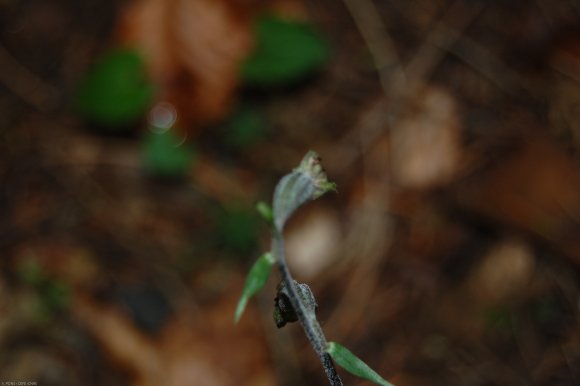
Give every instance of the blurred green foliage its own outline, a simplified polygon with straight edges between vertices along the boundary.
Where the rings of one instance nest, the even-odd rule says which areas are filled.
[[[505,307],[495,307],[488,310],[484,315],[487,329],[490,331],[501,332],[505,332],[510,331],[512,323],[512,312],[509,308]]]
[[[163,131],[151,131],[143,138],[142,149],[142,161],[146,172],[156,177],[169,178],[182,178],[186,176],[191,166],[195,159],[195,150],[181,139],[171,130],[165,130]]]
[[[37,260],[32,258],[23,260],[18,266],[17,269],[18,276],[22,282],[33,288],[35,294],[34,303],[34,312],[39,321],[48,321],[58,312],[68,307],[70,303],[71,293],[70,287],[62,281],[49,276],[40,265]]]
[[[272,16],[264,16],[257,21],[256,28],[256,34],[257,46],[252,55],[247,59],[242,68],[242,81],[251,86],[284,86],[300,80],[323,67],[328,60],[330,50],[328,45],[309,24],[295,21],[288,21]]]
[[[17,269],[20,280],[27,284],[34,286],[40,285],[45,279],[45,275],[40,265],[36,259],[31,258],[25,259],[19,263]]]
[[[46,282],[43,289],[42,298],[44,300],[43,304],[45,305],[47,311],[50,312],[57,311],[65,308],[70,304],[71,291],[70,287],[65,283],[59,280],[52,279]]]
[[[76,96],[75,104],[80,113],[88,120],[109,129],[119,129],[131,124],[143,115],[153,100],[154,92],[154,87],[147,77],[143,61],[139,54],[133,50],[125,49],[118,49],[103,55],[95,64],[80,83]]]
[[[217,232],[218,242],[226,251],[242,254],[245,258],[257,245],[257,238],[259,219],[253,210],[233,208],[227,208],[217,216]]]
[[[256,144],[259,140],[263,138],[266,132],[266,123],[259,111],[252,107],[247,105],[242,105],[235,110],[225,125],[225,140],[228,145],[236,149],[242,150]]]

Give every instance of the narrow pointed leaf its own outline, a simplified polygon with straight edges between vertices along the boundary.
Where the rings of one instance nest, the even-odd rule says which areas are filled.
[[[266,203],[262,201],[261,201],[257,203],[256,208],[256,209],[261,216],[270,224],[273,222],[273,215],[272,208]]]
[[[395,386],[383,378],[360,359],[342,345],[334,342],[329,342],[326,350],[327,352],[337,364],[352,374],[359,377],[383,386]]]
[[[234,318],[234,322],[237,323],[241,317],[250,298],[258,292],[266,283],[271,272],[272,267],[275,261],[273,255],[269,252],[264,254],[255,262],[247,276],[244,288],[236,309]]]

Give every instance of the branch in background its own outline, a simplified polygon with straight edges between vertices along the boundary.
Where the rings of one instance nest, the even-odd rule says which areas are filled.
[[[381,86],[385,94],[390,96],[391,92],[405,89],[407,81],[401,61],[396,49],[394,42],[391,38],[384,23],[381,19],[377,10],[371,0],[343,0],[363,38],[373,58],[374,63],[380,79]],[[392,84],[396,84],[395,88]]]

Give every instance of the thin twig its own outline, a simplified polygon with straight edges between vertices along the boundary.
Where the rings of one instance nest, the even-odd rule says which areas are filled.
[[[454,46],[450,47],[440,47],[458,58],[477,71],[495,85],[498,89],[511,96],[517,96],[521,91],[527,87],[521,76],[517,72],[510,68],[496,56],[491,52],[467,36],[460,36]],[[459,33],[449,26],[446,33],[450,35],[458,34]],[[534,92],[530,88],[527,92]],[[439,45],[436,41],[432,44]]]
[[[390,59],[392,75],[388,77],[380,72],[381,84],[385,97],[377,100],[362,117],[352,130],[342,138],[339,145],[343,148],[340,159],[336,160],[341,169],[347,168],[358,159],[359,155],[366,153],[388,127],[395,129],[407,104],[415,98],[444,56],[449,52],[458,55],[452,47],[462,39],[463,32],[485,8],[486,2],[475,2],[468,5],[462,0],[458,0],[450,6],[443,16],[428,33],[409,63],[405,67],[395,54],[393,41],[387,33],[383,23],[379,20],[380,27],[371,27],[377,24],[378,13],[370,0],[344,0],[372,56],[378,71],[380,64]],[[360,146],[355,150],[350,150],[355,142]],[[385,85],[385,79],[390,79]]]
[[[23,65],[0,43],[0,82],[5,86],[13,93],[24,101],[40,111],[49,111],[57,105],[60,96],[57,89],[53,86],[47,83]]]
[[[406,79],[402,65],[393,40],[390,36],[384,23],[381,19],[376,8],[371,0],[343,0],[363,38],[370,52],[380,79],[380,83],[384,91],[388,96],[393,89],[393,83],[397,83],[397,88],[405,89]]]
[[[447,9],[444,15],[435,25],[433,29],[429,31],[425,39],[411,60],[406,67],[406,72],[410,80],[410,93],[409,98],[412,98],[420,90],[423,83],[428,79],[451,48],[462,36],[464,30],[470,25],[486,6],[486,2],[475,2],[466,4],[463,0],[458,0]]]

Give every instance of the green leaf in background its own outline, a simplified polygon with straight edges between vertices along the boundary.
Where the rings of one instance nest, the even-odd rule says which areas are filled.
[[[42,297],[48,310],[53,311],[59,310],[65,308],[70,304],[71,294],[71,288],[65,283],[61,281],[57,280],[52,280],[48,282],[43,290]]]
[[[137,52],[126,49],[119,49],[103,56],[93,67],[80,84],[76,97],[76,105],[80,112],[89,120],[107,127],[116,128],[135,122],[140,116],[144,114],[153,99],[154,93],[153,85],[148,81],[143,61]]]
[[[517,314],[510,307],[504,306],[496,306],[498,307],[493,307],[485,311],[482,315],[485,321],[486,328],[489,332],[493,332],[502,334],[506,335],[511,335],[514,327],[514,323],[517,323]]]
[[[40,265],[36,259],[29,258],[19,262],[18,267],[18,275],[20,279],[24,282],[28,284],[37,286],[42,284],[46,279],[45,273]]]
[[[171,130],[163,131],[152,131],[144,138],[142,155],[144,167],[147,172],[155,176],[162,177],[177,178],[184,177],[189,169],[195,157],[194,150],[188,146]]]
[[[247,276],[244,288],[236,309],[234,319],[235,323],[237,323],[241,317],[246,307],[248,300],[260,290],[264,286],[268,279],[271,272],[272,267],[275,262],[273,255],[269,252],[267,252],[260,257],[254,264]]]
[[[280,86],[295,82],[301,79],[324,66],[329,57],[329,46],[314,30],[311,26],[305,23],[285,20],[272,16],[265,16],[257,21],[256,30],[257,46],[255,51],[246,61],[242,69],[242,78],[246,84],[256,86]]]
[[[329,342],[326,351],[337,364],[352,374],[359,377],[383,386],[394,386],[384,379],[360,359],[347,349],[338,343],[333,342]]]
[[[241,106],[235,111],[226,125],[225,140],[229,145],[238,149],[245,149],[257,143],[260,139],[264,137],[266,130],[266,124],[261,114],[254,108],[247,106]]]
[[[215,234],[220,247],[225,249],[238,255],[246,255],[253,252],[257,244],[257,229],[259,222],[255,212],[248,208],[240,208],[232,207],[218,213],[218,222]]]
[[[28,258],[20,262],[17,267],[18,278],[35,290],[34,294],[30,301],[34,318],[43,322],[49,321],[56,313],[68,307],[70,303],[71,295],[71,289],[68,284],[60,280],[50,277],[44,270],[37,260],[32,258]]]

